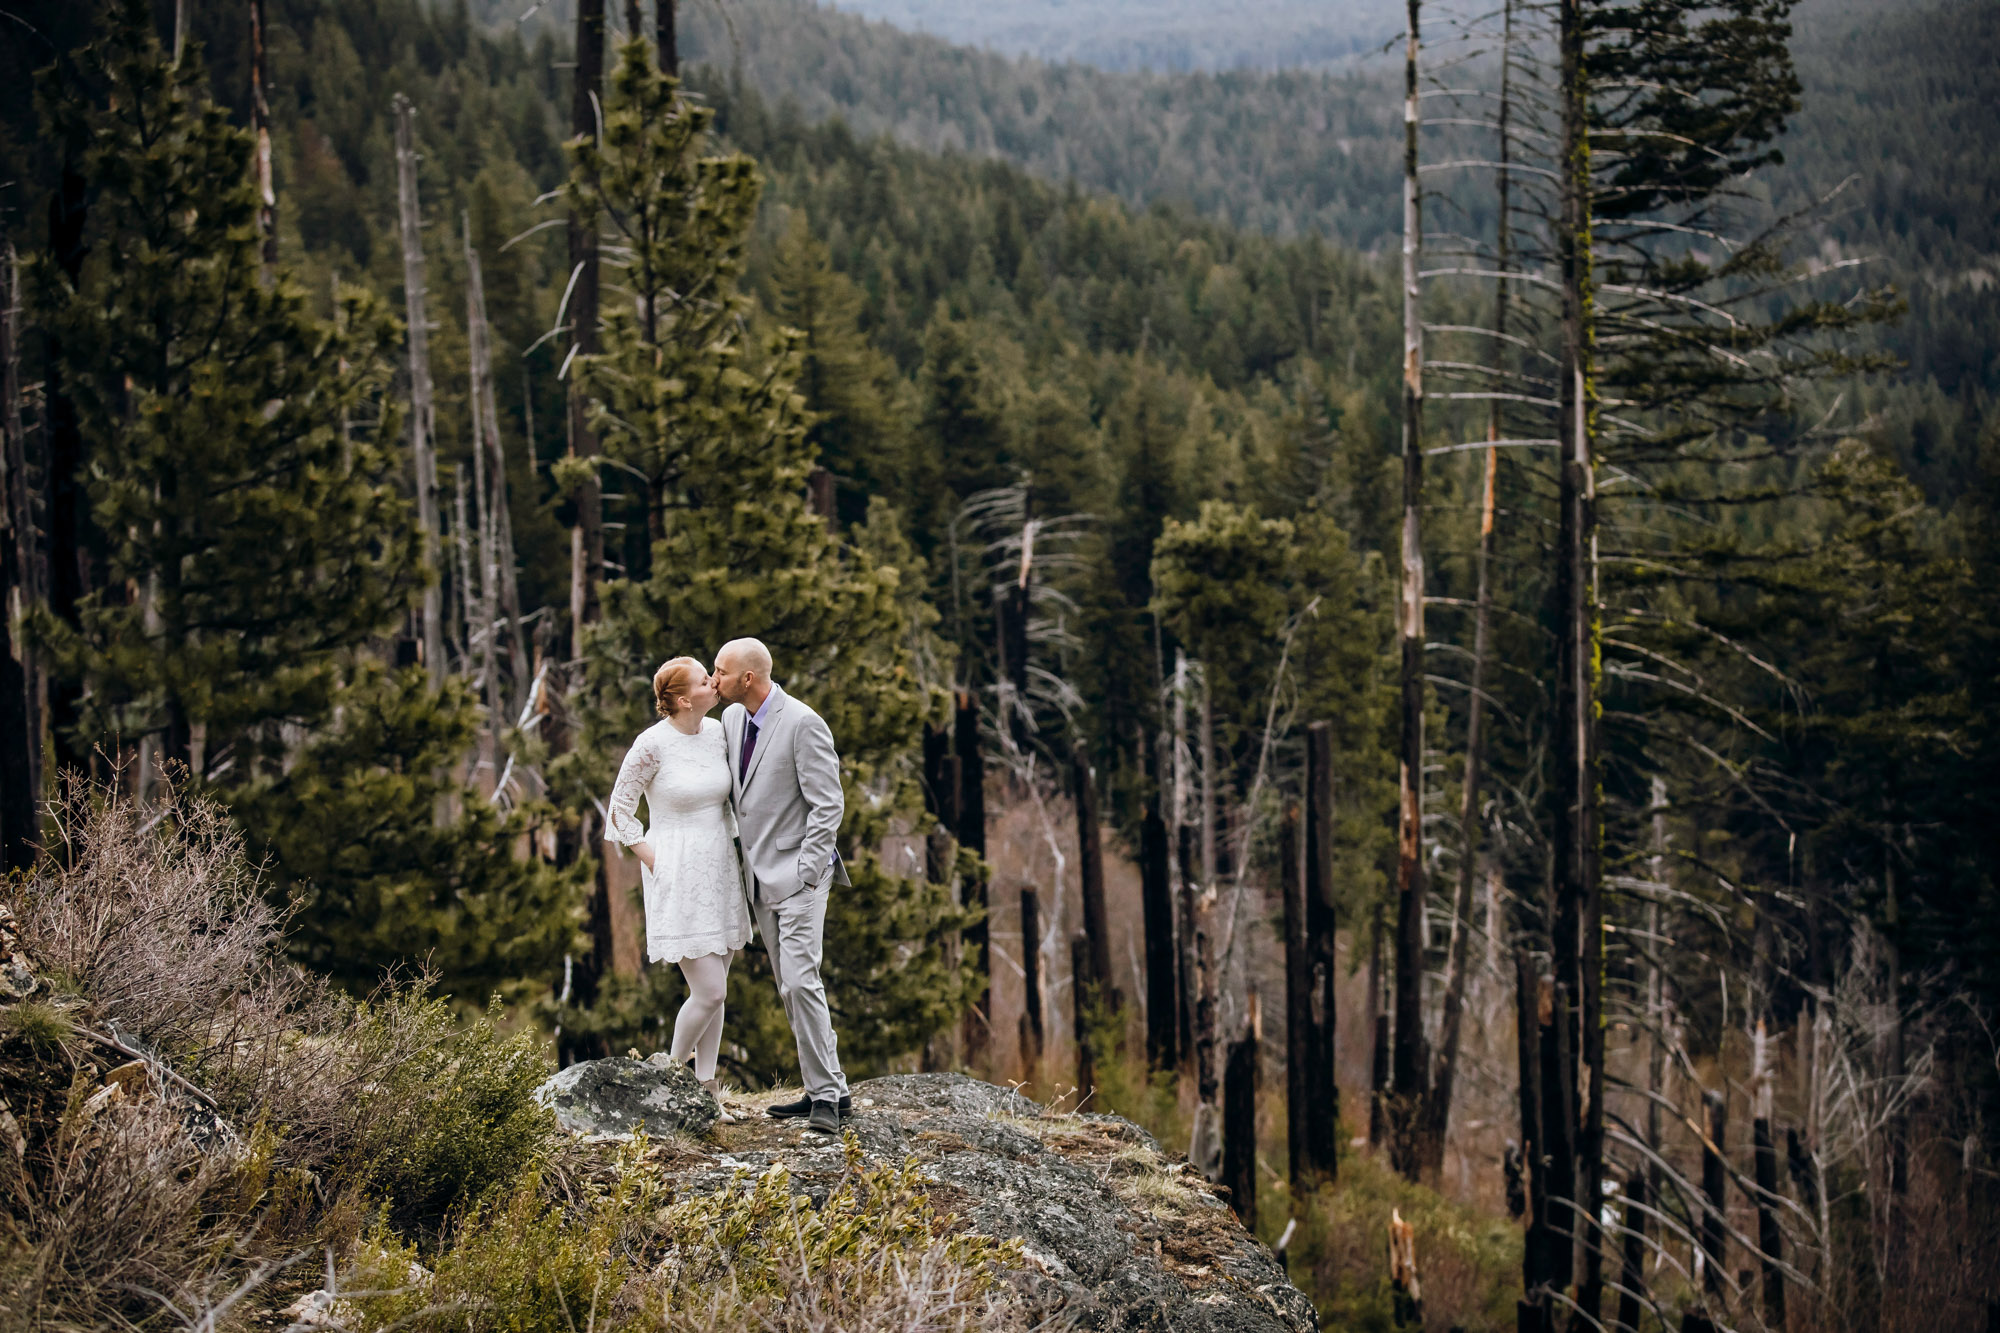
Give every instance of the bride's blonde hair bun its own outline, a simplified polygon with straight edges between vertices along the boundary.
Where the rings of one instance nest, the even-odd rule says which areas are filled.
[[[679,711],[678,702],[688,694],[696,680],[703,673],[700,663],[690,657],[683,656],[668,660],[659,667],[652,679],[658,715],[662,718],[670,718]]]

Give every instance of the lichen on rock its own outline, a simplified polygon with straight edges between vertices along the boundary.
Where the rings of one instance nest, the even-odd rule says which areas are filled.
[[[720,1106],[689,1069],[659,1053],[647,1060],[620,1057],[580,1062],[560,1071],[534,1091],[536,1100],[554,1111],[562,1128],[584,1136],[624,1137],[641,1130],[654,1137],[678,1133],[703,1135],[720,1119]]]
[[[1142,1128],[1118,1116],[1052,1112],[1014,1091],[955,1074],[916,1074],[872,1079],[852,1087],[855,1113],[843,1129],[870,1163],[917,1163],[934,1207],[965,1232],[1018,1242],[1027,1264],[1011,1280],[1032,1327],[1197,1333],[1313,1333],[1319,1322],[1310,1301],[1290,1283],[1282,1267],[1199,1175],[1171,1159]],[[680,1139],[662,1151],[674,1195],[682,1199],[721,1192],[744,1177],[784,1167],[791,1191],[821,1208],[852,1167],[842,1141],[754,1113],[741,1123],[717,1125],[708,1139]],[[566,1073],[581,1087],[602,1087],[599,1077]]]

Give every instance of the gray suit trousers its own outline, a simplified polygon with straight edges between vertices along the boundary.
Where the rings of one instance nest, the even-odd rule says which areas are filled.
[[[795,1036],[803,1086],[811,1100],[835,1102],[849,1090],[837,1056],[837,1045],[821,973],[823,927],[831,885],[830,875],[816,887],[798,892],[774,904],[766,902],[761,891],[755,895],[754,908],[789,1024]]]

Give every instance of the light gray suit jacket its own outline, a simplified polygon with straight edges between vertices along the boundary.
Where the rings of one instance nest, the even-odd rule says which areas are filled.
[[[740,763],[747,712],[742,704],[732,704],[723,712],[723,722],[741,840],[757,892],[765,904],[781,902],[804,889],[826,882],[830,866],[834,883],[850,883],[834,847],[844,810],[839,761],[829,727],[815,710],[773,682],[768,711],[747,769]]]

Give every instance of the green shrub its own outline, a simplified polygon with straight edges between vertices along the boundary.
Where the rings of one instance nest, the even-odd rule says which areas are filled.
[[[498,1003],[479,1021],[462,1029],[448,1003],[405,992],[387,994],[356,1026],[355,1039],[365,1061],[370,1045],[415,1049],[362,1094],[359,1137],[344,1163],[347,1179],[388,1202],[388,1222],[396,1231],[433,1237],[448,1214],[508,1188],[540,1168],[558,1134],[553,1113],[535,1102],[532,1093],[553,1071],[540,1038],[529,1030],[505,1037],[498,1029]],[[412,1042],[412,1029],[431,1040]]]
[[[51,1055],[60,1049],[62,1042],[72,1034],[75,1025],[65,1013],[51,1004],[33,1000],[23,1002],[0,1012],[0,1030],[8,1036],[24,1041],[39,1056]]]
[[[664,1213],[668,1250],[654,1277],[659,1287],[649,1304],[665,1312],[671,1326],[707,1329],[743,1327],[877,1329],[916,1328],[982,1329],[1011,1327],[1013,1305],[992,1290],[1004,1272],[1023,1263],[1019,1242],[953,1231],[953,1219],[936,1214],[914,1158],[899,1166],[865,1167],[857,1140],[846,1138],[847,1174],[822,1207],[813,1210],[805,1196],[793,1194],[788,1170],[776,1165],[755,1178],[743,1171],[725,1190],[679,1202]]]
[[[639,1312],[627,1288],[648,1222],[656,1211],[664,1188],[656,1173],[645,1164],[647,1145],[642,1135],[620,1151],[616,1170],[607,1186],[583,1189],[577,1201],[555,1202],[539,1171],[518,1178],[510,1190],[466,1211],[449,1230],[450,1242],[437,1251],[426,1274],[416,1250],[383,1223],[365,1240],[358,1255],[356,1285],[375,1294],[348,1298],[359,1315],[356,1329],[410,1329],[425,1333],[561,1333],[592,1328],[600,1333],[631,1326]]]

